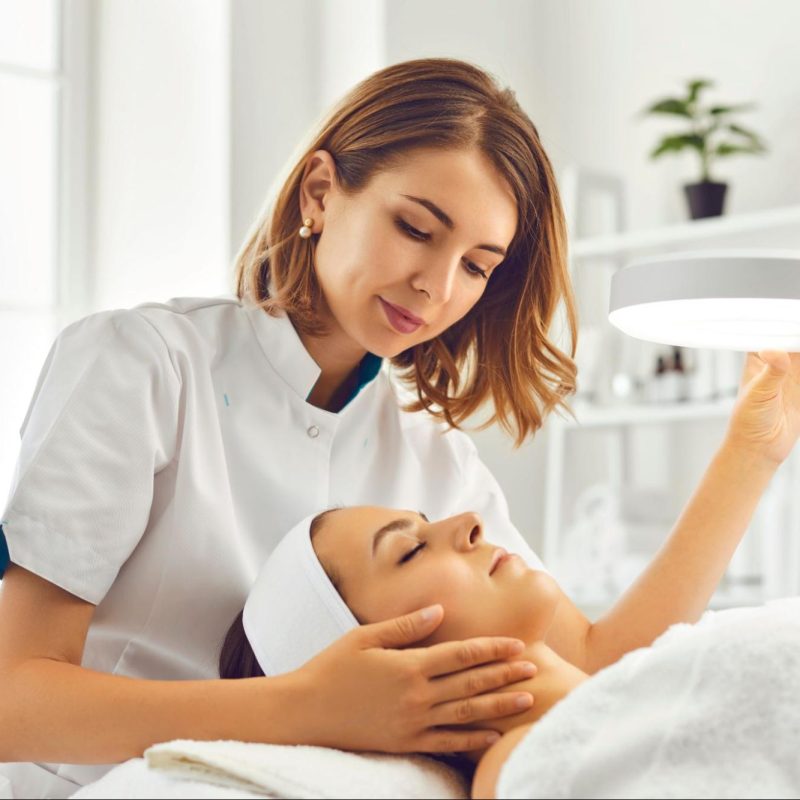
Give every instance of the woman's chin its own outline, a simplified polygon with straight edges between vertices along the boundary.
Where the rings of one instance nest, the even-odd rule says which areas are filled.
[[[547,572],[528,568],[521,571],[507,582],[508,594],[503,608],[508,620],[517,620],[519,624],[519,637],[529,642],[544,638],[544,629],[551,624],[559,598],[559,590],[557,582]]]

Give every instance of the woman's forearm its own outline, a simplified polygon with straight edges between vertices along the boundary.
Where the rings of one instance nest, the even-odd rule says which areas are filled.
[[[613,607],[592,625],[587,640],[587,669],[591,674],[616,661],[627,652],[650,644],[673,623],[695,623],[706,608],[748,526],[759,501],[778,467],[775,463],[734,447],[726,442],[717,452],[703,478],[668,538],[649,566]]]
[[[145,680],[97,672],[69,663],[46,659],[30,659],[3,676],[0,706],[0,761],[32,761],[81,764],[110,764],[141,756],[144,750],[155,743],[180,738],[203,740],[230,739],[271,743],[301,743],[302,731],[296,730],[294,710],[303,706],[290,675],[273,678],[173,681]]]

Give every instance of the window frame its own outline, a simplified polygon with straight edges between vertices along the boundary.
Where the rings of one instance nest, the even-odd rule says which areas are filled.
[[[91,24],[89,0],[53,0],[56,31],[55,67],[49,70],[0,61],[0,74],[45,82],[54,88],[56,92],[54,201],[55,207],[54,253],[51,276],[54,302],[45,304],[33,300],[22,304],[5,302],[0,295],[0,311],[51,313],[56,332],[72,321],[89,312],[92,306],[93,285],[90,252],[89,222],[91,207],[91,176],[89,149],[92,116],[90,98]]]
[[[29,295],[21,302],[4,299],[0,290],[0,314],[19,318],[41,317],[47,339],[52,341],[65,326],[89,313],[93,307],[93,267],[91,255],[90,218],[92,211],[92,198],[90,153],[92,125],[91,85],[90,81],[93,46],[93,18],[89,0],[53,0],[54,56],[51,69],[0,61],[0,75],[25,79],[38,87],[44,82],[55,90],[55,106],[53,140],[54,170],[51,201],[54,207],[53,224],[53,255],[48,273],[53,296],[45,301],[38,300],[41,287],[33,286]],[[30,384],[9,386],[9,391],[26,393],[29,400],[35,388],[35,378]],[[20,444],[18,436],[7,442],[3,434],[1,445],[17,455]],[[14,482],[13,474],[6,476],[4,466],[2,491],[6,492]],[[47,353],[45,349],[37,366],[41,367]],[[24,420],[14,420],[17,431]]]

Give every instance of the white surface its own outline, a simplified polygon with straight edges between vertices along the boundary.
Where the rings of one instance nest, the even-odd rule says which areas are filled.
[[[759,235],[767,232],[800,241],[800,205],[788,205],[743,213],[679,222],[652,228],[626,231],[612,234],[598,235],[573,240],[570,251],[571,256],[585,259],[609,256],[629,256],[638,252],[662,248],[667,249],[688,243],[707,243],[711,245],[727,241],[744,234]]]
[[[230,4],[222,0],[206,0],[192,4],[191,14],[181,0],[162,0],[156,4],[127,0],[91,4],[93,32],[92,107],[92,218],[89,257],[94,268],[93,308],[127,307],[156,297],[213,295],[229,290],[231,173],[230,164]],[[263,47],[268,48],[281,36],[263,30]]]
[[[800,704],[800,596],[774,601],[758,608],[707,612],[696,625],[674,625],[649,648],[635,650],[579,686],[538,721],[514,750],[498,776],[498,798],[729,798],[797,797],[800,792]]]
[[[615,406],[599,407],[592,404],[576,402],[572,405],[578,420],[554,418],[549,424],[562,426],[568,428],[580,428],[631,425],[647,425],[683,421],[711,419],[729,419],[736,398],[728,397],[720,400],[695,402],[631,403],[621,403]]]
[[[322,2],[318,12],[321,37],[319,86],[319,100],[322,106],[327,109],[336,103],[360,81],[386,65],[385,41],[388,34],[385,15],[386,0],[335,0],[335,2]]]
[[[630,336],[648,341],[677,346],[745,351],[768,349],[800,351],[800,251],[740,250],[681,252],[638,260],[617,271],[611,280],[608,318],[611,324]]]
[[[289,2],[264,2],[260,0],[235,0],[229,4],[231,19],[231,113],[230,124],[231,146],[229,155],[231,174],[231,253],[237,251],[260,210],[283,184],[315,119],[322,112],[321,95],[322,49],[319,45],[323,15],[319,12],[320,0],[293,0]]]
[[[15,346],[0,348],[0,369],[6,389],[0,401],[0,492],[4,497],[11,484],[14,462],[19,443],[19,431],[38,371],[54,333],[85,312],[88,303],[86,235],[88,183],[86,167],[87,150],[88,18],[86,0],[63,3],[52,0],[4,0],[0,6],[0,107],[12,110],[4,115],[0,135],[0,324],[3,342],[13,342]]]
[[[4,305],[49,305],[56,301],[53,279],[55,272],[57,243],[56,228],[59,129],[58,124],[59,89],[55,81],[40,80],[4,73],[0,67],[0,108],[7,109],[0,130],[0,302]]]
[[[800,352],[800,299],[728,298],[706,298],[644,303],[614,310],[609,315],[609,321],[628,335],[647,341],[679,346],[756,352],[765,349]]]
[[[176,740],[156,745],[145,751],[144,758],[130,760],[118,766],[98,781],[79,790],[71,796],[79,800],[110,798],[234,798],[269,797],[294,798],[308,797],[327,798],[443,798],[447,800],[466,800],[469,796],[468,783],[454,768],[426,756],[371,753],[355,753],[320,747],[268,745],[233,741],[211,741]]]
[[[136,758],[119,765],[98,780],[80,789],[70,796],[79,800],[117,800],[153,798],[184,798],[188,800],[195,798],[238,798],[246,800],[256,797],[276,797],[271,794],[225,787],[199,779],[172,777],[167,773],[149,768],[144,758]]]
[[[52,314],[45,311],[35,313],[31,311],[23,312],[0,311],[0,342],[14,342],[13,346],[0,346],[0,373],[6,388],[0,401],[0,442],[8,442],[8,447],[0,447],[0,500],[5,500],[11,488],[20,442],[20,431],[25,414],[36,385],[38,375],[56,333]]]
[[[56,70],[58,66],[59,50],[59,29],[58,25],[60,0],[4,0],[0,5],[0,64],[17,66],[31,70],[46,72]]]
[[[420,755],[403,755],[379,753],[358,753],[314,746],[284,746],[228,741],[200,741],[179,740],[156,745],[144,752],[149,767],[165,774],[198,778],[224,786],[274,794],[281,797],[360,798],[441,798],[449,800],[463,800],[469,796],[469,787],[456,769],[439,761]]]

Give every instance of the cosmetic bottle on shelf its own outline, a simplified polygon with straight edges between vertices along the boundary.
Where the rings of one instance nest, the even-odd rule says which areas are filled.
[[[644,397],[647,402],[654,403],[662,402],[662,379],[663,375],[666,370],[666,362],[663,356],[659,355],[656,360],[655,370],[649,377],[646,384]]]
[[[667,403],[676,402],[678,395],[678,376],[672,368],[672,359],[668,359],[666,355],[659,355],[657,359],[655,379],[656,388],[656,398],[658,403]]]
[[[672,373],[675,384],[675,400],[682,402],[689,400],[688,372],[685,367],[682,349],[677,346],[673,347],[671,375]]]

